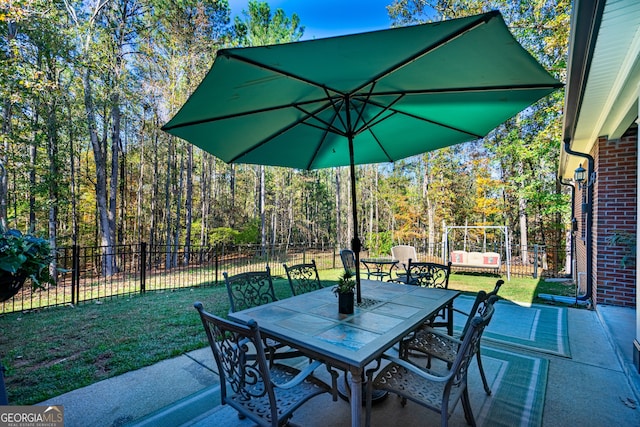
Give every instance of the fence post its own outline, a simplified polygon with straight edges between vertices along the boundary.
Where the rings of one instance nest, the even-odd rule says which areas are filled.
[[[0,366],[0,405],[8,405],[8,399],[6,390],[5,386],[4,377],[5,368],[1,363]]]
[[[333,250],[332,265],[332,269],[335,269],[336,267],[336,248],[334,245]]]
[[[214,254],[215,253],[215,283],[217,286],[219,279],[219,257],[217,248],[216,247]]]
[[[534,267],[533,278],[536,279],[538,278],[538,258],[539,248],[538,244],[535,244],[534,247]]]
[[[74,244],[72,247],[72,272],[71,276],[72,282],[72,287],[71,291],[72,297],[72,304],[75,305],[77,304],[79,297],[79,268],[80,264],[79,259],[79,254],[80,250],[78,245]]]
[[[145,294],[146,290],[146,276],[147,254],[147,246],[146,242],[141,242],[140,245],[140,292]]]

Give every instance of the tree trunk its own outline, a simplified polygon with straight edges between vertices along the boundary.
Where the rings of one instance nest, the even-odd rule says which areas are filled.
[[[288,221],[286,243],[287,249],[291,243],[292,232],[294,225],[294,198],[289,196],[288,201],[288,217],[287,215]],[[289,177],[288,182],[291,183],[292,179],[292,173],[293,172],[289,171]]]
[[[149,243],[151,250],[155,250],[155,245],[158,244],[158,234],[157,225],[159,221],[158,217],[159,213],[159,209],[157,207],[157,203],[159,200],[159,176],[158,139],[159,126],[157,112],[154,116],[156,125],[153,133],[152,148],[152,191],[150,203],[150,208],[151,218],[149,226]]]
[[[178,256],[180,243],[181,225],[181,219],[182,197],[184,190],[184,155],[181,150],[179,171],[177,189],[172,193],[177,194],[175,222],[174,229],[174,242],[173,249],[172,266],[177,267],[179,263]]]
[[[12,138],[6,137],[4,141],[2,153],[0,157],[0,222],[3,227],[7,227],[7,205],[8,183],[7,172],[5,167],[7,164],[7,154],[9,151],[9,142]],[[2,135],[9,135],[11,126],[10,127],[12,105],[10,100],[6,100],[3,110],[3,116]]]
[[[127,138],[126,119],[124,125],[124,140],[122,141],[121,154],[121,160],[118,169],[119,173],[118,190],[119,198],[118,217],[116,229],[117,229],[116,242],[122,245],[127,244],[131,236],[135,236],[135,234],[130,234],[127,224],[128,185],[129,185],[127,178],[129,174],[127,172]]]
[[[374,208],[375,210],[373,193],[374,191],[375,177],[372,179],[367,179],[369,186],[369,204],[368,202],[369,210],[369,239],[371,243],[377,250],[378,246],[377,235],[375,240],[375,242],[373,238],[374,234],[373,232],[374,228]],[[368,169],[373,175],[373,170],[374,166],[370,166]]]
[[[231,222],[230,224],[231,228],[235,227],[235,216],[234,212],[236,207],[235,196],[235,190],[236,186],[235,177],[236,169],[235,164],[230,164],[230,179],[229,183],[230,183],[231,206]]]
[[[265,180],[265,167],[261,165],[259,167],[259,178],[260,182],[259,197],[259,206],[261,229],[260,233],[261,245],[261,255],[265,257],[266,241],[266,218],[265,201],[266,197]]]
[[[144,176],[146,163],[145,158],[145,145],[144,141],[146,125],[146,120],[143,120],[140,132],[140,158],[138,184],[136,194],[137,205],[136,208],[136,218],[135,227],[133,235],[136,241],[140,243],[143,239],[142,227],[143,227],[143,213],[142,209],[143,203]],[[151,218],[152,222],[154,215],[152,211]]]
[[[79,228],[77,210],[77,195],[76,172],[75,151],[74,147],[75,139],[75,135],[73,131],[74,127],[73,126],[69,126],[70,161],[71,189],[70,187],[71,198],[72,220],[72,241],[73,245],[78,245],[78,230]],[[72,110],[67,98],[65,96],[65,103],[67,110],[69,123],[72,123]]]
[[[186,186],[186,196],[185,207],[186,211],[185,226],[185,234],[184,257],[184,264],[188,265],[190,261],[191,245],[192,222],[193,208],[193,181],[192,177],[193,171],[193,144],[187,144],[187,168],[186,175],[187,179]]]
[[[52,105],[48,106],[47,110],[48,116],[47,122],[49,169],[49,239],[52,252],[56,253],[57,243],[58,205],[59,194],[58,159],[58,142],[56,112],[56,104],[54,100]],[[57,275],[55,274],[57,270],[56,265],[57,257],[54,257],[52,262],[49,267],[50,274],[56,281]]]
[[[335,170],[335,194],[336,216],[336,244],[339,248],[343,248],[342,241],[342,228],[341,224],[342,222],[341,213],[342,209],[341,200],[341,193],[340,188],[341,184],[340,179],[340,168],[336,167]]]
[[[106,161],[103,147],[104,143],[98,138],[92,91],[90,70],[88,68],[83,76],[84,84],[84,101],[87,118],[88,128],[90,138],[93,150],[96,169],[96,180],[95,185],[97,209],[98,209],[99,225],[103,258],[102,273],[108,276],[113,275],[114,257],[114,246],[112,238],[113,234],[110,225],[107,196]]]
[[[110,240],[114,249],[111,253],[115,253],[115,247],[118,243],[116,239],[117,195],[118,191],[119,174],[120,170],[119,165],[120,143],[120,125],[121,115],[119,105],[119,96],[113,93],[111,99],[112,104],[110,113],[112,122],[111,147],[111,173],[109,193],[109,204],[108,217]],[[112,273],[118,272],[117,261],[117,256],[111,258],[113,264],[110,266]]]
[[[36,197],[35,192],[37,187],[36,172],[37,151],[36,132],[34,131],[33,139],[29,147],[29,220],[28,230],[36,226]],[[36,107],[36,112],[33,120],[32,129],[36,128],[39,120],[39,116],[37,112],[38,108]]]
[[[167,173],[165,181],[165,217],[164,223],[166,227],[165,234],[166,234],[165,238],[166,252],[165,256],[166,258],[165,264],[167,269],[171,269],[173,266],[172,259],[172,255],[171,216],[171,173],[174,169],[174,165],[172,164],[172,160],[174,144],[174,137],[169,137],[169,146],[167,156],[167,168],[166,166]]]
[[[8,137],[4,139],[2,154],[0,158],[0,223],[3,227],[7,225],[6,219],[8,214],[7,209],[8,183],[7,172],[5,168],[7,164],[7,153],[9,153],[9,142],[12,138]],[[11,97],[4,100],[1,135],[10,136],[13,105]],[[17,25],[15,21],[7,19],[6,46],[17,36]],[[6,60],[11,59],[13,55],[12,49],[7,49]]]
[[[527,202],[525,198],[520,195],[518,197],[519,217],[520,239],[520,245],[522,260],[522,265],[529,265],[528,252],[528,242],[527,235],[528,237],[527,217],[526,212]],[[521,163],[520,168],[521,175],[523,171]],[[524,187],[524,183],[520,185]]]
[[[427,252],[429,256],[434,256],[436,238],[435,227],[435,203],[432,202],[432,198],[429,191],[429,187],[432,179],[431,172],[430,157],[427,157],[426,167],[422,189],[423,198],[425,201],[427,216],[428,237],[427,242]],[[442,254],[443,258],[447,254]]]
[[[213,175],[211,166],[214,160],[213,156],[207,156],[206,154],[201,157],[201,168],[202,172],[201,177],[200,195],[201,199],[201,214],[200,245],[204,247],[208,245],[209,209],[211,198],[216,198],[215,189],[212,185]]]
[[[120,138],[120,125],[121,115],[119,105],[119,96],[114,93],[111,98],[112,105],[111,110],[112,129],[111,140],[111,174],[109,194],[109,229],[112,234],[111,241],[117,244],[115,237],[117,210],[117,199],[119,176],[119,172]]]

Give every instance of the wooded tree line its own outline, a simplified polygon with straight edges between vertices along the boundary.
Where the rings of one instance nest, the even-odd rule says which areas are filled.
[[[0,0],[0,113],[0,160],[5,170],[0,183],[0,216],[9,227],[46,233],[55,245],[110,246],[144,241],[169,247],[218,244],[223,242],[275,244],[303,243],[347,246],[354,227],[358,227],[367,247],[384,251],[393,243],[416,241],[431,243],[439,242],[443,224],[509,225],[514,233],[514,244],[560,244],[569,202],[556,178],[560,146],[562,90],[551,95],[495,130],[482,141],[458,145],[390,164],[357,166],[360,224],[351,224],[347,168],[306,171],[248,165],[230,165],[159,130],[187,99],[211,66],[218,48],[299,41],[305,30],[295,11],[272,10],[267,3],[251,1],[248,10],[232,20],[227,0]],[[516,38],[553,74],[564,82],[569,24],[569,0],[436,1],[396,0],[387,8],[395,26],[445,19],[499,9]],[[107,262],[107,274],[116,262]]]

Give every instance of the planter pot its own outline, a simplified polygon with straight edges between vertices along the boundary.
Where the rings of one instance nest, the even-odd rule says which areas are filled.
[[[348,293],[338,293],[339,313],[344,314],[352,314],[354,311],[354,292]]]
[[[19,292],[27,278],[27,274],[20,274],[16,275],[5,273],[0,276],[0,302],[3,302],[11,298]]]

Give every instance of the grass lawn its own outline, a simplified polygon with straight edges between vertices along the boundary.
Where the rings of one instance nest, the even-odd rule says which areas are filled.
[[[0,316],[0,360],[6,369],[5,380],[10,405],[30,405],[95,382],[155,363],[207,345],[204,331],[193,305],[194,301],[201,301],[206,310],[225,317],[228,311],[228,298],[224,285],[214,287],[196,288],[152,293],[88,303],[73,307],[58,307],[23,313],[14,313]],[[539,293],[573,296],[576,288],[555,282],[545,282],[527,278],[513,278],[500,289],[501,298],[524,303],[539,302],[535,297]],[[497,278],[477,275],[452,274],[449,283],[451,289],[474,293],[481,289],[492,290]],[[285,298],[291,294],[286,279],[274,279],[274,285],[278,298]],[[321,270],[320,275],[325,286],[332,286],[342,270]]]

